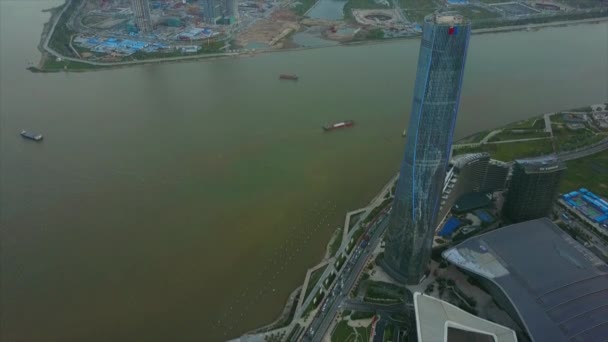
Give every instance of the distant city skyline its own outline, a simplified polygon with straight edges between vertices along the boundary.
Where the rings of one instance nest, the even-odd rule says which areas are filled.
[[[382,262],[385,270],[395,279],[410,284],[418,284],[425,273],[430,256],[432,241],[440,199],[449,158],[461,91],[465,63],[471,27],[470,21],[459,15],[430,15],[425,18],[418,63],[413,102],[410,118],[404,157],[402,163],[386,238],[386,247],[385,256]]]

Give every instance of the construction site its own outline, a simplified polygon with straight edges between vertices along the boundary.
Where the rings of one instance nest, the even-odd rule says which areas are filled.
[[[157,1],[141,0],[84,0],[78,3],[70,4],[75,8],[66,15],[65,24],[72,34],[58,38],[65,41],[62,45],[69,47],[71,54],[85,60],[113,62],[146,57],[147,54],[157,57],[204,52],[229,52],[234,50],[235,46],[231,46],[235,38],[247,28],[274,11],[275,3],[260,0],[240,3],[236,0],[161,0]]]
[[[249,53],[261,50],[328,46],[358,40],[409,37],[421,35],[423,16],[432,13],[456,11],[470,18],[474,26],[485,27],[499,26],[511,20],[535,20],[576,11],[557,2],[539,3],[518,1],[508,2],[481,1],[470,3],[465,0],[452,0],[433,2],[423,6],[418,1],[406,0],[265,0],[68,0],[67,10],[62,15],[51,45],[65,57],[75,57],[81,60],[107,63],[137,61],[149,58],[169,58],[206,53]]]

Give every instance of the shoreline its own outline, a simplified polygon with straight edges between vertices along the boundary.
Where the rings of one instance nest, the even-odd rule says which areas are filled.
[[[322,259],[316,264],[308,269],[302,284],[293,290],[287,300],[285,305],[281,310],[277,318],[270,323],[253,329],[246,332],[239,336],[228,341],[248,341],[249,339],[256,340],[255,338],[282,333],[288,333],[297,328],[298,324],[309,320],[308,316],[304,312],[314,295],[313,290],[307,297],[304,293],[309,286],[315,287],[320,286],[321,280],[325,278],[326,274],[331,271],[331,268],[327,267],[315,284],[309,284],[310,277],[313,272],[325,266],[333,264],[336,260],[336,256],[329,255],[330,245],[336,238],[342,240],[337,252],[339,253],[343,246],[347,246],[355,231],[368,228],[371,222],[363,222],[370,214],[376,217],[380,212],[373,213],[373,209],[380,206],[390,192],[395,182],[398,177],[398,173],[389,179],[376,195],[372,197],[365,207],[355,209],[346,213],[345,218],[344,225],[339,233],[335,231],[330,238],[328,242]],[[283,322],[286,313],[292,311],[294,303],[296,305],[294,314],[289,322]],[[351,229],[347,229],[350,225],[350,221],[353,216],[357,217],[356,222]],[[294,294],[301,290],[298,300],[296,302]],[[269,329],[280,324],[280,326],[272,330]],[[317,308],[312,308],[311,312],[316,312]]]
[[[371,209],[377,206],[379,202],[383,200],[387,192],[390,194],[390,190],[393,185],[398,180],[399,173],[389,179],[385,186],[381,189],[377,195],[372,198],[366,207],[355,209],[347,213],[344,225],[342,228],[342,244],[346,243],[347,237],[350,231],[348,228],[351,215],[364,214],[358,221],[357,225],[361,223],[370,213]],[[291,309],[291,295],[278,318],[271,323],[249,331],[240,336],[228,341],[240,341],[247,340],[247,337],[258,335],[264,335],[281,331],[291,331],[296,321],[295,316],[285,325],[275,330],[265,331],[262,328],[271,327],[281,321],[284,316],[285,312]],[[564,161],[574,160],[580,158],[585,158],[608,149],[608,137],[603,140],[574,150],[564,151],[561,154]],[[330,261],[334,261],[334,257],[329,255],[330,246],[337,237],[335,231],[326,245],[326,249],[323,258],[314,266],[308,269],[303,285],[296,288],[292,293],[301,289],[305,290],[308,286],[308,279],[311,272],[325,265]],[[590,153],[573,157],[568,156],[581,150],[588,150],[592,152]],[[489,130],[487,134],[492,134],[493,131],[501,129],[514,123],[514,122]],[[303,301],[307,299],[300,295],[298,309],[302,306]],[[455,143],[485,131],[481,131],[458,140],[453,143]],[[539,116],[534,115],[526,119],[515,121],[518,122],[528,120]],[[556,113],[546,113],[541,115],[542,116]],[[608,104],[606,104],[606,110],[608,110]]]
[[[47,13],[51,13],[49,20],[44,24],[40,40],[37,47],[41,54],[40,60],[35,68],[43,72],[42,69],[48,58],[48,52],[44,49],[44,44],[47,40],[52,32],[53,27],[53,23],[57,22],[62,13],[63,8],[67,6],[70,0],[66,0],[64,4],[58,6],[43,10],[42,12]],[[31,67],[27,69],[33,72],[36,72],[29,69],[33,67]]]
[[[342,42],[336,45],[309,47],[299,47],[273,50],[269,49],[251,52],[200,54],[202,55],[170,57],[108,63],[88,61],[76,58],[66,57],[51,49],[48,45],[57,23],[61,18],[65,10],[71,4],[72,0],[66,0],[65,4],[42,11],[52,13],[48,22],[44,24],[38,49],[41,53],[40,61],[36,67],[30,66],[28,70],[35,73],[72,72],[81,72],[105,70],[139,65],[213,60],[231,58],[253,57],[260,54],[287,52],[293,52],[316,49],[368,45],[385,44],[403,40],[420,39],[421,35],[377,40],[369,40]],[[514,31],[530,30],[535,31],[541,28],[600,23],[608,21],[608,16],[574,20],[565,20],[545,23],[495,27],[482,29],[472,29],[471,34],[475,35],[479,34],[502,33]],[[49,58],[60,58],[67,61],[86,65],[78,68],[71,68],[67,65],[62,69],[45,69],[44,66]]]

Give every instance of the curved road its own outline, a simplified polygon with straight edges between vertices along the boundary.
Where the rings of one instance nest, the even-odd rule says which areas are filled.
[[[559,158],[563,161],[567,161],[585,157],[601,152],[608,149],[608,138],[595,144],[588,146],[575,150],[562,152],[558,154]]]
[[[344,302],[353,288],[360,274],[367,262],[372,252],[380,241],[388,225],[388,216],[385,212],[377,222],[372,225],[368,232],[371,236],[367,247],[363,249],[357,247],[351,251],[352,255],[348,263],[344,266],[345,270],[335,283],[333,290],[327,294],[325,301],[321,304],[326,310],[319,310],[310,325],[303,339],[305,341],[315,341],[320,342],[327,333],[337,314]]]

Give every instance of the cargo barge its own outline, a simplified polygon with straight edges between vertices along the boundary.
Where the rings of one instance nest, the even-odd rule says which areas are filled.
[[[323,130],[326,131],[331,131],[337,129],[352,127],[354,125],[354,121],[350,120],[346,121],[334,123],[333,123],[323,126]]]
[[[297,81],[299,77],[297,75],[293,74],[281,74],[279,77],[280,80],[292,80]]]
[[[43,140],[43,136],[41,134],[37,134],[23,130],[22,130],[20,134],[23,138],[36,141],[39,141]]]

